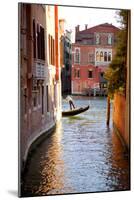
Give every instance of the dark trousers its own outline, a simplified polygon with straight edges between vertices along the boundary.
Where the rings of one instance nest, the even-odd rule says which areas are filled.
[[[69,102],[70,106],[71,111],[73,107],[75,109],[74,103],[70,100]]]

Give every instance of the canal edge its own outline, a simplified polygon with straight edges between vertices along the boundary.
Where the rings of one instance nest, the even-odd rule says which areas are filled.
[[[55,129],[56,129],[57,123],[55,122],[49,129],[41,131],[38,136],[39,137],[34,138],[33,141],[30,142],[26,152],[25,157],[23,160],[21,170],[19,172],[19,176],[23,183],[23,176],[27,169],[27,167],[30,161],[30,157],[34,152],[39,145],[46,139],[53,134]],[[21,185],[19,185],[19,195],[20,197],[21,189]]]

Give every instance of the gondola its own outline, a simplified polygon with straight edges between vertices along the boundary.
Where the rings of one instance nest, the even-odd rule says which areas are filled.
[[[89,109],[89,106],[85,106],[87,107],[82,107],[80,108],[67,111],[62,111],[62,115],[63,117],[67,117],[77,115],[83,112],[84,112]]]

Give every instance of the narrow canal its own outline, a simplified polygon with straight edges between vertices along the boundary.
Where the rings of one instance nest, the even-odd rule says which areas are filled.
[[[124,149],[115,133],[113,131],[111,121],[109,128],[106,125],[106,98],[100,98],[90,98],[90,109],[84,113],[74,117],[62,118],[61,122],[57,126],[56,131],[51,136],[41,143],[41,144],[32,155],[31,159],[29,163],[27,172],[24,177],[24,181],[22,189],[22,196],[48,195],[53,194],[79,193],[88,192],[123,190],[129,190],[129,163],[127,154],[124,151]],[[89,104],[89,97],[75,97],[75,103],[78,107]],[[63,108],[66,109],[69,105],[65,102],[63,102]]]

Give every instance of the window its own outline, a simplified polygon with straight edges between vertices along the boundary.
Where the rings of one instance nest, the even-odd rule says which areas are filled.
[[[96,61],[99,62],[111,62],[112,58],[112,49],[108,48],[110,49],[95,49],[97,50],[96,53]]]
[[[108,61],[111,61],[111,52],[109,52],[108,55]]]
[[[107,52],[104,52],[104,61],[107,61]]]
[[[38,103],[40,106],[41,102],[41,89],[39,84],[38,86]]]
[[[74,69],[74,78],[78,77],[77,76],[77,71],[78,70]]]
[[[93,63],[94,61],[94,54],[90,54],[89,52],[89,63]]]
[[[76,48],[75,51],[74,58],[74,62],[77,64],[81,63],[80,62],[80,49]]]
[[[93,78],[93,71],[92,70],[88,70],[88,78]]]
[[[44,32],[44,28],[40,26],[39,25],[38,23],[37,26],[37,45],[38,59],[46,60],[45,59],[45,47]]]
[[[100,61],[104,61],[103,52],[101,50],[100,55]]]
[[[100,44],[100,35],[98,33],[96,36],[96,44]]]
[[[48,84],[46,87],[46,96],[47,100],[46,98],[47,102],[47,112],[49,112],[49,93]]]
[[[33,106],[36,107],[37,105],[37,97],[38,99],[37,94],[37,87],[34,87],[33,92]]]
[[[40,27],[40,37],[41,43],[40,41],[41,45],[41,48],[40,46],[41,50],[40,49],[41,52],[40,58],[43,60],[45,60],[45,46],[44,33],[44,28]]]
[[[42,86],[42,114],[44,114],[44,86]]]
[[[55,48],[54,41],[53,37],[49,34],[48,38],[49,36],[48,41],[49,39],[49,63],[52,65],[56,64],[55,63],[55,56],[54,58],[55,52]]]
[[[100,61],[100,58],[98,50],[96,53],[96,61]]]
[[[80,69],[75,69],[74,72],[74,77],[76,78],[80,78]]]
[[[77,77],[80,78],[80,70],[78,70],[77,73]]]
[[[38,59],[40,59],[40,37],[39,24],[37,24],[37,47]]]
[[[49,63],[51,63],[51,37],[49,33],[48,37],[49,49]]]
[[[51,65],[53,65],[53,55],[54,57],[53,52],[53,39],[51,35],[50,38],[51,42],[50,40],[51,46]]]
[[[33,48],[34,58],[36,58],[36,31],[35,22],[35,18],[33,21]]]
[[[111,45],[112,43],[112,37],[110,33],[108,36],[108,44]]]

